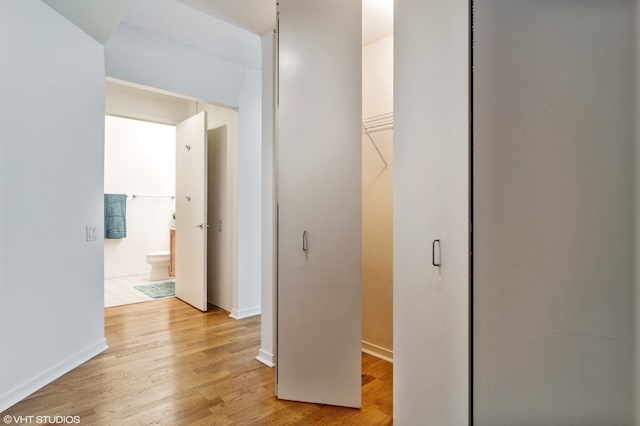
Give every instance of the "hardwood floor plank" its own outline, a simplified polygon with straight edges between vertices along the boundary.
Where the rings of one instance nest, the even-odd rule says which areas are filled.
[[[240,320],[231,319],[225,311],[215,307],[203,313],[173,297],[149,302],[105,308],[105,332],[109,349],[43,388],[1,414],[17,416],[60,415],[81,417],[81,425],[258,425],[392,425],[392,364],[363,354],[363,409],[353,409],[279,400],[274,397],[274,370],[255,360],[260,344],[260,318],[256,317]]]

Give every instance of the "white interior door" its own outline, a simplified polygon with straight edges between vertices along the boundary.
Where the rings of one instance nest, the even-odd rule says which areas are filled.
[[[229,223],[225,219],[228,206],[228,185],[227,170],[228,128],[226,125],[208,131],[208,211],[207,209],[209,227],[207,232],[208,238],[208,263],[207,274],[209,303],[222,308],[228,311],[232,311],[232,282],[229,278],[229,271],[231,267],[231,253],[229,241],[231,235]]]
[[[277,326],[277,397],[285,399],[357,407],[361,404],[361,166],[361,1],[279,0],[279,133],[277,141],[278,241]]]
[[[175,261],[176,265],[175,278],[176,297],[203,311],[207,311],[207,147],[207,119],[206,112],[202,112],[176,125],[176,244]]]
[[[469,425],[469,120],[469,2],[465,0],[399,0],[395,2],[394,98],[395,108],[394,151],[394,422],[403,425]]]
[[[474,0],[474,48],[474,310],[474,424],[479,425],[624,425],[633,425],[633,319],[634,267],[634,210],[636,215],[634,160],[637,156],[636,121],[636,14],[634,2]]]

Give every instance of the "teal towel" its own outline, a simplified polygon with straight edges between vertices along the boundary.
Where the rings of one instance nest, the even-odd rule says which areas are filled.
[[[127,196],[124,194],[104,194],[104,228],[105,226],[104,238],[109,239],[118,239],[126,237],[126,200]]]

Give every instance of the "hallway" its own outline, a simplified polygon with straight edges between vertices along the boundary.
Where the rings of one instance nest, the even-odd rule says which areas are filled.
[[[105,330],[109,349],[2,413],[13,416],[80,416],[81,424],[120,425],[148,424],[175,425],[319,424],[383,425],[392,423],[392,364],[363,354],[363,406],[360,410],[276,400],[274,396],[274,371],[254,359],[260,344],[260,316],[238,321],[231,319],[226,311],[210,306],[210,311],[202,313],[174,297],[105,309]]]

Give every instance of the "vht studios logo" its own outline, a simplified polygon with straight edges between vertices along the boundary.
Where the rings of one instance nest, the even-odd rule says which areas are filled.
[[[80,416],[59,416],[61,415],[53,416],[42,415],[40,416],[17,416],[5,415],[3,418],[4,424],[73,424],[80,424]]]

